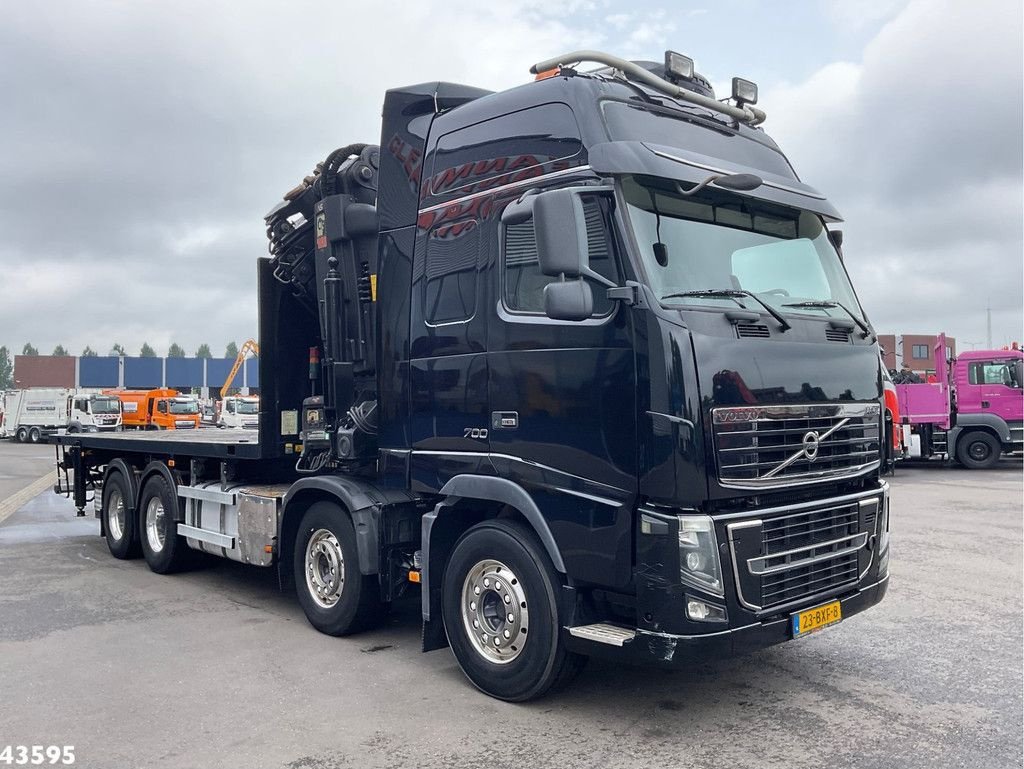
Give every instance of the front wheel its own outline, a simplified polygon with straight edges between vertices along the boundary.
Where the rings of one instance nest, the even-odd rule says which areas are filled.
[[[504,520],[492,520],[473,526],[457,543],[445,570],[442,589],[443,614],[447,636],[460,667],[475,686],[488,695],[507,701],[524,701],[540,697],[550,689],[566,682],[581,670],[586,658],[566,650],[561,632],[562,624],[557,597],[562,583],[548,556],[534,534],[520,523]]]
[[[297,597],[310,623],[319,631],[332,636],[344,636],[361,631],[378,624],[387,609],[380,599],[380,588],[374,575],[362,575],[359,566],[355,531],[349,515],[337,505],[327,502],[316,502],[308,509],[300,522],[293,553],[293,565]]]
[[[999,460],[1001,448],[999,443],[993,436],[986,432],[974,431],[961,436],[957,441],[956,454],[958,461],[969,469],[987,469],[995,466]]]

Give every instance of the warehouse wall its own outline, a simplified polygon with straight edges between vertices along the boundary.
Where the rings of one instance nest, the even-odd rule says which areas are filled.
[[[162,386],[176,388],[220,388],[234,364],[234,359],[224,358],[201,359],[191,358],[153,358],[104,356],[83,358],[68,356],[28,356],[16,355],[14,361],[15,387],[19,389],[41,387],[94,388],[153,388]],[[257,388],[259,377],[259,359],[249,358],[239,370],[233,383],[234,388],[246,387]]]

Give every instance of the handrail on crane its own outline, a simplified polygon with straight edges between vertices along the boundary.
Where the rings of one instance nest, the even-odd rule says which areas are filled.
[[[249,353],[255,357],[259,357],[259,346],[254,340],[249,339],[244,342],[237,355],[231,370],[221,388],[221,397],[225,397],[228,389],[230,386]]]

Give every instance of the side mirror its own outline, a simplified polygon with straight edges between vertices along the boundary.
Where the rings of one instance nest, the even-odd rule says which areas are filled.
[[[588,263],[588,246],[585,217],[581,198],[572,189],[558,189],[538,194],[533,203],[533,217],[537,249],[541,272],[548,276],[563,276],[567,278],[577,278],[585,271]]]
[[[833,245],[842,260],[843,230],[828,230],[828,236],[830,241]]]
[[[544,287],[544,307],[546,316],[554,320],[581,321],[591,317],[593,310],[593,295],[590,285],[582,279],[563,281],[550,283]]]

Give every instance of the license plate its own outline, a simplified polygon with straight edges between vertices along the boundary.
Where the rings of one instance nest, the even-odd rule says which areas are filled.
[[[841,621],[841,604],[839,600],[834,602],[792,615],[792,629],[794,638],[806,635],[818,631]]]

